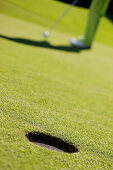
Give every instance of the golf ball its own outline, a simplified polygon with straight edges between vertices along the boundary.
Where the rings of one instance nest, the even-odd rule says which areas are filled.
[[[47,31],[42,34],[44,35],[42,36],[47,37],[51,34]]]

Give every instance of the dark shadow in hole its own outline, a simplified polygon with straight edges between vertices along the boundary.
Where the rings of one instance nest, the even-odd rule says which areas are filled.
[[[50,135],[38,132],[30,132],[26,134],[26,136],[29,140],[29,141],[39,145],[39,146],[43,146],[40,144],[45,144],[43,145],[49,149],[56,150],[60,151],[59,150],[62,152],[62,151],[65,152],[70,153],[74,153],[79,151],[77,147],[76,147],[72,144],[66,142],[59,138],[52,136],[50,136]],[[49,146],[52,146],[51,149]],[[53,146],[54,149],[52,149]]]
[[[20,38],[15,38],[2,35],[0,35],[0,38],[2,38],[12,41],[19,43],[28,45],[38,47],[48,48],[58,50],[72,52],[80,52],[80,49],[76,48],[72,46],[64,46],[60,45],[56,46],[50,44],[49,42],[45,41],[38,41],[26,39]]]

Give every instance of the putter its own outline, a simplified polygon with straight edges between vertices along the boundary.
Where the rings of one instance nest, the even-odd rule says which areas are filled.
[[[74,0],[73,2],[66,10],[58,19],[54,24],[53,22],[53,24],[47,31],[43,32],[43,36],[47,38],[48,37],[49,37],[51,32],[57,25],[61,20],[70,10],[78,1],[79,0]]]

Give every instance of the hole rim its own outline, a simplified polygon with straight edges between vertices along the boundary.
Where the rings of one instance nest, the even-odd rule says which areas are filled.
[[[45,147],[50,150],[55,150],[61,152],[69,153],[70,154],[79,152],[79,151],[78,147],[71,143],[61,139],[61,138],[56,137],[46,133],[41,132],[31,131],[32,132],[27,132],[26,135],[25,135],[28,140],[33,143],[39,145],[37,146],[43,147],[43,146],[39,144],[44,144],[44,148]],[[50,147],[50,148],[48,147],[49,145]],[[54,149],[51,148],[53,147]]]

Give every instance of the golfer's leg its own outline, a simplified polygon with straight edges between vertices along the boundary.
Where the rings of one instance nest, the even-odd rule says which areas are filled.
[[[91,46],[92,43],[95,36],[95,34],[97,30],[100,20],[101,16],[103,16],[105,14],[110,1],[111,0],[93,0],[93,1],[90,8],[89,16],[87,25],[84,38],[83,43],[86,45]]]

